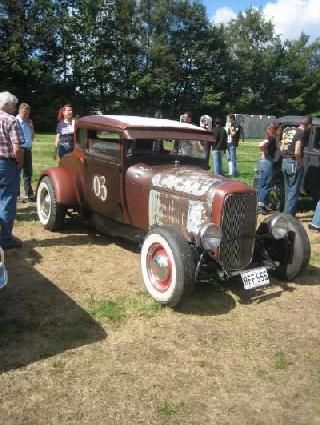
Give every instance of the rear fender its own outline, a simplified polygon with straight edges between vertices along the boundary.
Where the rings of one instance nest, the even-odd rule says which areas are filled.
[[[42,177],[48,176],[51,180],[55,190],[57,203],[67,206],[73,206],[80,205],[83,199],[83,195],[79,175],[74,171],[63,168],[49,168],[43,171],[40,176],[37,186],[37,190]]]

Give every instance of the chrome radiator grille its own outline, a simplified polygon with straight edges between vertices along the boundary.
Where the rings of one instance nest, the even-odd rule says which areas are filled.
[[[220,260],[227,270],[236,270],[241,269],[247,266],[251,260],[256,227],[256,220],[257,198],[255,194],[247,193],[245,194],[232,194],[227,196],[224,203],[224,209],[221,224],[223,238],[220,247]]]

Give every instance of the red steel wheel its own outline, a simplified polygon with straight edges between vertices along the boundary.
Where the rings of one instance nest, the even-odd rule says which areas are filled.
[[[141,268],[144,282],[146,289],[153,299],[161,303],[172,307],[178,304],[180,300],[193,280],[195,267],[191,249],[188,243],[176,228],[167,226],[159,226],[148,233],[144,240],[141,252]]]

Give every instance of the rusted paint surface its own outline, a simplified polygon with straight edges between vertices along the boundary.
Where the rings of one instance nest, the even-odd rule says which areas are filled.
[[[210,206],[203,202],[190,200],[189,203],[188,213],[187,228],[188,233],[194,237],[198,236],[201,226],[210,222],[211,204]]]
[[[195,240],[199,232],[201,225],[210,221],[210,214],[208,214],[208,207],[204,202],[189,200],[180,196],[175,196],[166,192],[160,192],[156,190],[150,190],[149,197],[149,227],[156,225],[171,225],[179,228],[182,234],[189,240]]]
[[[156,174],[152,178],[152,185],[153,187],[193,196],[196,197],[202,197],[206,195],[211,187],[220,184],[225,180],[223,177],[217,176],[200,169],[183,166],[176,166]]]
[[[188,200],[184,198],[173,196],[167,193],[160,192],[156,190],[150,190],[149,195],[149,225],[150,227],[156,224],[159,225],[174,225],[182,228],[186,227],[187,212],[188,206]]]
[[[126,139],[130,138],[133,139],[137,138],[152,139],[156,138],[171,139],[191,139],[210,142],[214,142],[213,133],[191,124],[181,123],[177,121],[164,119],[157,119],[145,117],[140,117],[120,115],[93,115],[81,117],[76,123],[76,130],[79,128],[89,128],[99,130],[108,130],[122,132],[122,138]]]

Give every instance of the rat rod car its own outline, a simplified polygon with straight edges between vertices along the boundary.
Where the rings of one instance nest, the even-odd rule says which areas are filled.
[[[242,183],[212,174],[208,170],[210,145],[214,142],[212,133],[193,125],[162,119],[109,115],[97,115],[80,118],[75,127],[75,150],[61,159],[58,167],[48,168],[41,173],[37,188],[37,210],[40,221],[47,230],[59,230],[63,225],[65,215],[73,210],[77,211],[100,232],[132,239],[142,243],[141,256],[141,270],[146,289],[153,298],[161,303],[172,306],[177,304],[193,282],[203,275],[225,279],[241,274],[244,287],[249,289],[269,284],[268,270],[284,280],[292,279],[307,265],[310,254],[310,244],[304,228],[295,218],[282,214],[270,216],[257,227],[257,197],[254,189]]]

